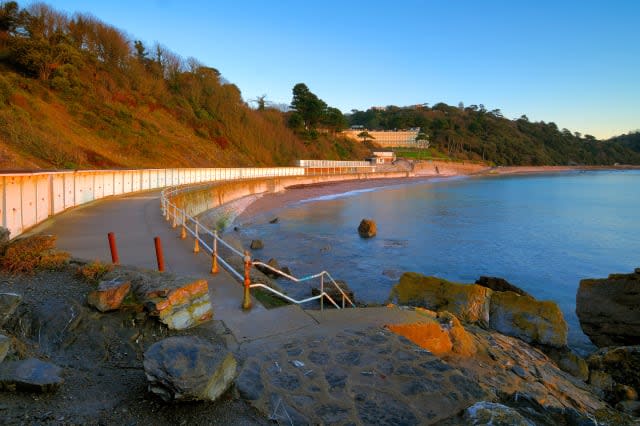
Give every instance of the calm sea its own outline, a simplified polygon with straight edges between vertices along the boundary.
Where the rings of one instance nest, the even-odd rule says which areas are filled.
[[[414,271],[460,282],[474,282],[480,275],[499,276],[524,289],[539,299],[554,300],[560,305],[570,326],[570,344],[581,351],[589,347],[588,339],[582,334],[575,312],[575,298],[580,279],[629,272],[640,265],[640,171],[598,171],[540,175],[469,178],[437,180],[335,195],[304,201],[277,212],[280,221],[274,225],[259,219],[241,231],[244,239],[261,238],[265,243],[265,249],[254,253],[257,257],[278,259],[281,265],[288,265],[297,277],[327,269],[337,279],[345,280],[354,291],[358,300],[383,303],[402,272]],[[356,232],[361,218],[373,218],[378,224],[378,235],[371,239],[361,239]],[[310,287],[302,285],[281,283],[294,296],[308,296]]]

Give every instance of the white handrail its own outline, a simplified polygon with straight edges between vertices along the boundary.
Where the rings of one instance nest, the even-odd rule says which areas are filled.
[[[202,238],[202,234],[207,234],[226,247],[234,254],[242,258],[244,254],[213,232],[171,201],[170,197],[180,193],[212,185],[210,183],[195,185],[183,185],[179,187],[171,187],[161,191],[161,211],[168,221],[173,221],[183,227],[188,233],[194,237],[203,248],[213,256],[215,251]],[[251,288],[263,288],[292,303],[300,304],[319,299],[327,298],[337,309],[341,308],[324,290],[324,281],[322,277],[326,276],[342,296],[342,308],[344,308],[346,300],[352,307],[356,307],[354,303],[326,270],[300,279],[260,261],[252,261],[251,266],[262,266],[296,283],[304,282],[316,278],[321,278],[321,290],[319,295],[300,300],[296,300],[262,283],[255,283],[250,285]],[[216,260],[220,262],[224,268],[241,281],[244,279],[243,275],[234,268],[217,253],[215,253]],[[189,225],[193,223],[193,228]],[[199,232],[195,231],[196,227]]]

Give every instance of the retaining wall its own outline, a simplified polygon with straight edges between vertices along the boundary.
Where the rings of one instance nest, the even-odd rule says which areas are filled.
[[[9,229],[11,238],[17,237],[26,230],[67,209],[107,197],[172,186],[212,181],[223,181],[264,177],[287,176],[301,176],[305,174],[305,169],[300,167],[275,167],[273,168],[199,168],[75,171],[34,172],[30,173],[0,173],[0,210],[1,226]]]
[[[240,181],[220,182],[197,189],[185,188],[185,192],[179,192],[169,196],[171,202],[184,211],[190,216],[194,217],[206,211],[246,196],[277,192],[294,185],[305,185],[352,180],[386,178],[406,178],[414,175],[409,172],[378,172],[374,173],[356,173],[336,175],[312,176],[288,176],[265,179],[253,179]]]

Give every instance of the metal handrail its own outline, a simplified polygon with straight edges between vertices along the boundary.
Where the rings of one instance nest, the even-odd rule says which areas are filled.
[[[199,187],[210,186],[212,182],[195,185],[182,185],[178,187],[169,187],[161,192],[161,210],[167,221],[172,221],[177,226],[178,224],[197,241],[196,246],[201,246],[221,263],[224,268],[241,281],[244,279],[243,275],[235,269],[216,252],[207,242],[202,239],[201,234],[207,234],[226,247],[234,254],[244,258],[244,254],[218,236],[217,231],[212,231],[202,224],[195,218],[186,213],[186,211],[170,201],[171,196]],[[327,271],[323,271],[316,274],[300,278],[293,276],[260,261],[252,261],[251,266],[260,265],[294,282],[300,283],[316,278],[320,278],[320,294],[306,299],[296,300],[262,283],[255,283],[250,285],[251,288],[263,288],[292,303],[300,304],[319,299],[321,303],[321,310],[323,306],[324,297],[337,308],[342,309],[324,289],[324,281],[325,275],[333,285],[340,293],[342,297],[342,308],[345,308],[345,300],[353,307],[356,307],[353,302]],[[190,222],[194,227],[189,226]]]

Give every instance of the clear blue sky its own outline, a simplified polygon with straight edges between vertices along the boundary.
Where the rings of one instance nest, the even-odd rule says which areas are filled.
[[[497,1],[341,0],[303,1],[299,0],[155,1],[118,0],[100,1],[56,0],[47,3],[61,11],[90,13],[149,45],[158,42],[183,57],[193,57],[220,70],[225,78],[239,87],[246,101],[266,93],[267,100],[278,103],[290,103],[292,86],[302,81],[322,99],[345,112],[377,106],[443,102],[454,105],[484,104],[487,109],[500,108],[507,118],[516,118],[525,113],[533,121],[554,121],[558,126],[604,138],[640,128],[640,0],[527,1],[511,0]]]

